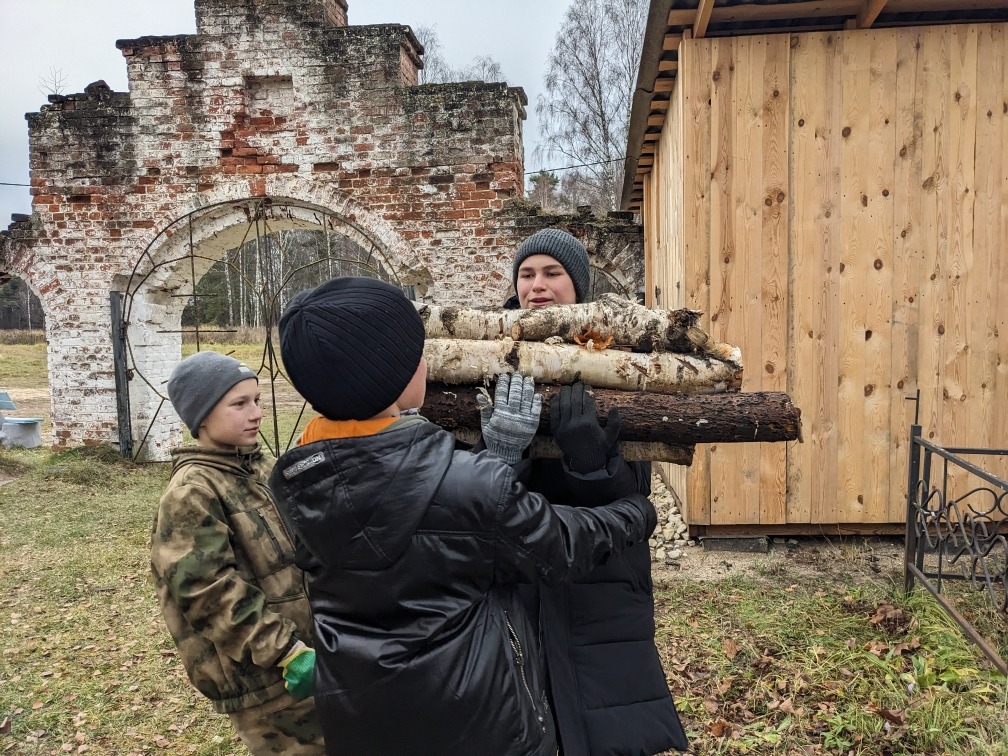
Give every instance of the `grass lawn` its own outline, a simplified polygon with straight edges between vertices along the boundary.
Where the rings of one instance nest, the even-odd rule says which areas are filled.
[[[787,563],[726,578],[698,580],[689,574],[661,572],[656,579],[657,643],[670,684],[696,754],[821,754],[888,755],[1008,753],[1008,686],[925,591],[904,598],[892,573],[865,580],[856,567],[820,574]],[[167,464],[128,464],[111,447],[90,447],[67,452],[0,450],[0,510],[0,754],[243,754],[228,722],[190,688],[160,616],[148,570],[149,529],[155,506],[169,474]],[[985,607],[985,597],[970,593],[962,606],[980,631],[1008,655],[1004,618]],[[4,387],[38,386],[37,376],[2,374]],[[258,368],[254,353],[235,355]],[[292,413],[286,397],[280,413]]]

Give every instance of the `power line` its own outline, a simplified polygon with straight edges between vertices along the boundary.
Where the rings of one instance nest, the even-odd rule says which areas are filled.
[[[526,170],[525,175],[532,173],[552,173],[558,170],[570,170],[573,168],[589,168],[595,165],[604,165],[611,162],[623,162],[624,158],[620,157],[615,157],[611,160],[598,160],[595,162],[581,162],[574,165],[566,165],[556,168],[538,168],[535,170]]]
[[[11,182],[0,182],[0,186],[11,186],[30,187],[32,184],[15,183]]]

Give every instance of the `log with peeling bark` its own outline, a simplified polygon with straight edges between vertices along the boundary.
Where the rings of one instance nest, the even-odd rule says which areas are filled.
[[[694,451],[693,445],[684,446],[667,444],[658,442],[646,442],[620,441],[618,444],[620,452],[626,461],[640,461],[663,462],[687,466],[691,464]],[[552,437],[544,436],[536,436],[529,448],[529,456],[535,458],[546,458],[559,459],[563,453]],[[480,436],[479,432],[466,429],[456,429],[452,432],[462,441],[471,444],[476,443]]]
[[[689,309],[669,310],[651,309],[615,294],[607,293],[590,303],[555,306],[527,311],[512,325],[510,335],[514,340],[541,341],[556,335],[567,343],[583,343],[587,337],[606,340],[610,346],[627,348],[637,352],[664,352],[697,353],[710,343],[706,335],[696,326],[701,313]]]
[[[651,309],[613,293],[606,293],[594,302],[529,310],[483,309],[452,306],[417,305],[428,338],[451,338],[479,340],[492,340],[510,337],[517,341],[538,341],[557,340],[567,343],[584,343],[591,338],[599,349],[609,347],[639,352],[673,352],[691,354],[709,354],[724,359],[730,359],[735,347],[712,341],[696,324],[701,313],[689,309],[669,310]]]
[[[608,349],[599,351],[574,345],[517,341],[507,338],[494,341],[482,341],[455,339],[427,339],[424,348],[428,369],[428,380],[456,385],[484,383],[503,373],[517,372],[534,378],[539,383],[565,384],[580,380],[598,388],[665,393],[715,393],[740,390],[742,371],[740,352],[736,347],[728,360],[706,355],[659,353],[642,354]]]
[[[619,407],[621,422],[620,441],[681,446],[701,443],[794,441],[801,439],[800,411],[786,394],[778,392],[703,394],[658,394],[620,391],[592,388],[600,421],[604,425],[610,407]],[[422,414],[445,429],[478,432],[480,428],[479,409],[476,396],[482,389],[476,386],[454,386],[429,381]],[[560,390],[557,386],[537,385],[537,392],[543,395],[543,405],[538,434],[547,437],[551,435],[549,403]]]
[[[480,340],[493,340],[510,336],[514,323],[529,311],[522,310],[481,309],[458,306],[441,306],[422,304],[417,304],[417,309],[424,324],[426,338],[450,338]]]

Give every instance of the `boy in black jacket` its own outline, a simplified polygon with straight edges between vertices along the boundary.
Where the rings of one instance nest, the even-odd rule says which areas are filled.
[[[553,585],[590,571],[595,564],[649,538],[657,519],[648,498],[633,494],[592,510],[553,506],[517,483],[510,465],[491,451],[478,454],[456,450],[453,436],[409,411],[422,406],[426,385],[423,324],[413,305],[393,286],[367,278],[338,278],[297,296],[280,320],[281,354],[291,382],[321,416],[309,424],[295,449],[280,457],[270,482],[298,542],[298,564],[306,571],[316,645],[316,703],[329,754],[555,754],[557,746],[536,637],[517,597],[517,582],[534,580]],[[499,381],[495,408],[517,450],[498,449],[504,457],[517,457],[535,434],[539,411],[531,380],[516,375]]]

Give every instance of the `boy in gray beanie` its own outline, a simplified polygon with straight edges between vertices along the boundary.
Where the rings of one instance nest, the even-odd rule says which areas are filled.
[[[172,450],[172,478],[160,500],[151,536],[151,568],[165,622],[178,648],[179,656],[193,685],[211,701],[218,712],[228,714],[241,739],[255,756],[274,754],[315,755],[325,753],[312,695],[314,659],[308,604],[301,571],[294,565],[294,547],[266,485],[274,461],[263,454],[256,440],[262,415],[257,374],[232,357],[207,350],[186,358],[173,371],[168,383],[169,399],[197,443]]]
[[[337,278],[294,298],[280,320],[281,354],[292,384],[322,416],[311,421],[294,448],[280,457],[270,481],[285,519],[298,544],[297,564],[305,570],[317,644],[317,700],[328,754],[556,754],[556,744],[535,632],[517,600],[517,582],[533,578],[552,586],[637,543],[645,543],[656,522],[652,506],[644,496],[629,496],[589,511],[555,506],[516,483],[512,467],[495,454],[458,451],[453,436],[412,411],[424,403],[427,370],[423,354],[424,328],[416,309],[396,287],[371,278]],[[515,375],[506,405],[526,422],[514,424],[515,444],[524,450],[538,426],[538,408],[532,400],[534,386]]]

